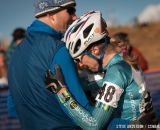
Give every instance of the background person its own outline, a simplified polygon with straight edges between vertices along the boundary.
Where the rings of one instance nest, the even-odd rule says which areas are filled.
[[[135,60],[137,58],[139,66],[140,66],[143,71],[149,70],[148,69],[148,62],[147,61],[141,52],[136,48],[131,45],[130,42],[129,38],[127,33],[123,32],[119,32],[115,34],[114,33],[113,37],[118,40],[125,43],[127,47],[126,50],[127,48],[127,52],[129,55],[133,55],[131,56],[134,57]]]
[[[21,128],[19,121],[17,118],[11,117],[7,110],[7,102],[8,92],[8,88],[7,71],[7,66],[5,58],[6,53],[4,49],[3,51],[1,48],[0,53],[0,130],[20,130]]]
[[[21,42],[25,36],[26,31],[24,30],[26,29],[21,28],[17,28],[13,31],[12,36],[13,38],[11,43],[7,50],[6,55],[6,62],[8,66],[10,61],[12,55],[14,52],[16,48]],[[10,116],[11,117],[12,117],[16,118],[17,116],[14,105],[12,97],[10,91],[8,90],[7,106],[8,112]]]
[[[11,56],[13,53],[18,44],[21,43],[22,39],[25,37],[25,33],[26,33],[25,29],[21,28],[17,28],[13,31],[12,36],[13,38],[10,44],[10,45],[7,50],[6,55],[6,60],[8,65],[11,57]]]

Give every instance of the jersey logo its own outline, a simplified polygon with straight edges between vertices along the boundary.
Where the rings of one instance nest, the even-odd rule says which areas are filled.
[[[70,104],[71,109],[75,109],[78,105],[77,105],[76,101],[72,101]]]
[[[104,82],[103,86],[100,90],[96,98],[96,101],[100,102],[107,105],[111,106],[115,108],[117,108],[118,100],[119,102],[120,97],[122,94],[124,90],[115,84],[108,82]]]

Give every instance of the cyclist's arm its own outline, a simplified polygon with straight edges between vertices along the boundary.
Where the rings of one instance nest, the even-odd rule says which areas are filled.
[[[78,125],[82,128],[86,130],[93,129],[91,130],[95,130],[103,128],[105,124],[107,124],[112,113],[114,108],[116,108],[121,95],[123,92],[123,90],[119,87],[116,85],[109,82],[104,82],[103,86],[99,92],[96,98],[96,105],[92,113],[90,112],[89,112],[77,103],[71,95],[66,88],[64,88],[58,93],[58,97],[61,102],[67,109],[69,113],[72,118],[76,123]]]
[[[77,125],[79,125],[82,129],[87,130],[98,130],[104,127],[104,126],[107,122],[111,116],[111,115],[113,111],[113,107],[111,107],[100,102],[97,102],[95,107],[93,111],[91,112],[88,111],[79,104],[74,99],[67,90],[62,90],[64,91],[59,94],[57,94],[59,99],[63,105],[64,105],[71,117]]]

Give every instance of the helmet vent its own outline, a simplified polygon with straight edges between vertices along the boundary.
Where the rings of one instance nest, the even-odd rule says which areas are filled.
[[[88,26],[83,32],[83,36],[84,38],[88,37],[89,34],[92,29],[94,24],[92,24]]]
[[[74,28],[72,32],[73,33],[75,33],[80,27],[83,23],[84,22],[81,23]]]
[[[68,46],[69,49],[72,49],[71,42],[70,42]]]
[[[79,39],[76,44],[75,48],[74,49],[74,53],[76,53],[80,48],[81,44],[81,40]]]

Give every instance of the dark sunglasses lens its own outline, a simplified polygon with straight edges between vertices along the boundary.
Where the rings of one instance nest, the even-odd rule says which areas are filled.
[[[67,12],[71,15],[75,14],[76,10],[74,7],[69,7],[68,9],[67,7]]]

